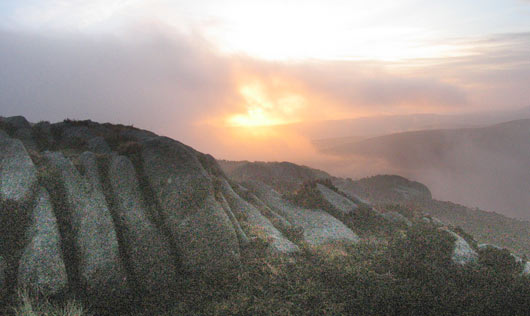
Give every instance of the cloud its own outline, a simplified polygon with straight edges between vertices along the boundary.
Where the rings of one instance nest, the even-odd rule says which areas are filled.
[[[381,62],[331,61],[269,62],[238,55],[221,55],[199,34],[184,35],[160,23],[147,20],[131,26],[120,35],[103,34],[0,31],[0,115],[24,115],[33,121],[44,120],[57,121],[65,118],[86,119],[131,124],[173,137],[207,152],[243,159],[248,150],[237,148],[237,143],[222,140],[235,134],[225,126],[228,117],[248,114],[253,99],[241,93],[242,87],[257,85],[262,103],[257,102],[271,118],[289,122],[347,118],[384,113],[444,112],[479,109],[482,100],[505,100],[502,106],[517,106],[528,97],[528,54],[528,34],[514,34],[481,43],[482,52],[474,57],[463,57],[440,60],[429,66],[413,67],[404,71],[393,69],[395,65]],[[299,135],[292,135],[282,140],[283,152],[288,152],[291,145],[293,158],[297,152],[301,155]],[[263,134],[257,136],[247,132],[238,146],[249,146],[253,142],[264,141]],[[271,157],[277,157],[271,149],[278,150],[278,146],[270,146]],[[239,155],[230,155],[231,150]]]
[[[23,114],[34,120],[60,120],[64,118],[90,118],[95,120],[131,123],[162,132],[170,126],[177,125],[183,128],[174,128],[174,132],[185,131],[185,126],[206,112],[216,113],[214,108],[224,105],[224,98],[234,89],[231,85],[231,71],[227,62],[211,53],[199,42],[177,34],[158,31],[146,33],[136,32],[134,38],[98,37],[87,35],[60,35],[48,36],[41,34],[0,32],[0,109],[3,115]]]

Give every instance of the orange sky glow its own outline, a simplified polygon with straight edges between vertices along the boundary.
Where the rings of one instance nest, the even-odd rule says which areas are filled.
[[[24,115],[33,120],[61,120],[66,117],[133,124],[172,137],[219,158],[305,161],[319,158],[312,141],[319,138],[360,136],[346,129],[334,129],[333,121],[372,116],[426,113],[452,114],[511,109],[530,105],[530,2],[521,0],[448,1],[386,0],[371,2],[358,0],[256,1],[215,1],[123,0],[59,1],[20,0],[0,3],[0,61],[7,84],[0,85],[1,115]],[[29,73],[33,76],[13,75]]]

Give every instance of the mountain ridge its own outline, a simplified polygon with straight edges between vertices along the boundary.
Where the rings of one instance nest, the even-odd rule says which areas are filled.
[[[361,156],[367,161],[378,161],[380,167],[375,168],[381,173],[390,170],[394,173],[426,183],[438,199],[449,200],[462,204],[494,210],[515,217],[529,219],[530,201],[526,187],[530,177],[527,167],[527,161],[530,161],[530,148],[527,141],[530,136],[530,119],[522,119],[479,128],[452,129],[407,132],[378,137],[325,149],[326,153],[338,156],[346,160]]]
[[[409,302],[420,293],[417,283],[450,278],[455,281],[453,291],[460,293],[465,284],[459,281],[462,273],[475,280],[482,278],[485,268],[492,283],[509,277],[508,287],[526,286],[526,258],[517,259],[507,249],[481,249],[471,235],[457,227],[437,221],[420,210],[394,205],[378,206],[358,197],[338,180],[321,171],[289,163],[221,163],[238,177],[229,177],[213,157],[175,140],[128,126],[69,120],[53,124],[46,122],[31,124],[22,117],[0,118],[0,215],[0,310],[7,313],[18,289],[36,298],[43,297],[58,302],[74,297],[100,314],[162,313],[171,310],[178,314],[210,314],[264,312],[285,310],[312,314],[328,305],[336,312],[347,313],[351,301],[367,315],[389,308],[398,311],[399,305],[385,303],[379,292],[394,293],[404,281]],[[398,188],[390,200],[430,197],[429,191],[420,184],[396,176],[381,176]],[[368,281],[370,291],[360,290],[366,298],[337,301],[345,288],[349,294],[360,278]],[[469,302],[455,302],[445,295],[439,303],[446,308],[469,308]],[[474,287],[474,293],[498,297],[498,288]],[[323,300],[320,306],[307,305],[316,297]],[[518,302],[523,297],[517,291],[513,296]],[[441,285],[428,283],[439,291]],[[297,306],[306,306],[303,312]]]

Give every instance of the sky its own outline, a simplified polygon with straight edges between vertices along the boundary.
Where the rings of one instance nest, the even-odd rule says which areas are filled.
[[[277,125],[355,118],[367,116],[424,113],[452,114],[494,110],[501,111],[530,105],[530,1],[517,0],[445,1],[394,0],[366,1],[307,1],[107,0],[0,0],[0,116],[23,115],[33,121],[45,120],[56,121],[66,118],[130,124],[172,137],[219,158],[258,160],[296,160],[316,154],[309,138]]]

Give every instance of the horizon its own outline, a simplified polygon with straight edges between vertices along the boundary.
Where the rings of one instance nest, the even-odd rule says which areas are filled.
[[[215,1],[203,0],[194,2],[159,0],[63,1],[22,0],[2,2],[0,9],[0,116],[23,115],[31,121],[60,121],[66,118],[133,125],[178,140],[219,159],[258,161],[288,161],[324,170],[332,175],[356,178],[383,173],[395,173],[426,182],[442,198],[449,189],[443,173],[408,170],[377,157],[337,155],[328,149],[350,142],[407,131],[446,128],[479,127],[530,116],[530,0],[460,2],[455,0],[438,3],[416,0],[367,2],[355,1]]]
[[[530,106],[530,50],[530,2],[521,0],[468,2],[386,1],[372,5],[361,1],[307,2],[292,1],[244,2],[234,0],[226,2],[201,1],[191,4],[180,1],[119,0],[82,2],[25,0],[3,3],[0,7],[0,67],[5,70],[0,75],[0,102],[4,116],[21,114],[33,120],[89,119],[136,125],[180,140],[206,152],[228,159],[246,159],[237,146],[251,146],[247,154],[277,158],[273,151],[258,150],[253,144],[280,138],[272,126],[386,115],[402,115],[422,113],[451,114],[508,110]],[[281,135],[291,158],[300,150],[300,141],[310,146],[307,136],[292,132]],[[226,138],[238,139],[227,143]]]

